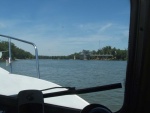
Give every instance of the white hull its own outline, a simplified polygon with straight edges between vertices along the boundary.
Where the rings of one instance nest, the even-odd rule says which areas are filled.
[[[44,80],[36,78],[24,76],[23,75],[11,74],[7,71],[1,68],[0,69],[0,94],[5,95],[6,95],[10,96],[18,94],[20,91],[25,90],[34,90],[32,89],[40,90],[48,88],[56,87],[60,87],[60,86],[54,83]],[[44,102],[47,103],[62,106],[73,108],[79,109],[83,109],[86,106],[90,104],[78,96],[76,95],[67,95],[65,96],[53,97],[44,99]],[[67,89],[51,89],[53,90],[43,91],[43,94],[52,92],[56,92],[65,90]]]

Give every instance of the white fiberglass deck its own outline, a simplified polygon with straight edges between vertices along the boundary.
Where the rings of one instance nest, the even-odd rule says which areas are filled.
[[[60,86],[51,82],[36,78],[24,76],[23,75],[11,74],[7,71],[0,67],[0,94],[5,95],[9,95],[7,96],[14,95],[18,94],[21,90],[25,90],[34,89],[40,90],[53,87],[60,87]],[[84,100],[78,96],[76,95],[67,95],[65,96],[53,97],[44,99],[44,102],[56,105],[64,106],[74,108],[81,109],[88,105],[89,103]],[[55,92],[64,90],[66,89],[51,89],[53,90],[43,91],[43,95],[44,93]]]

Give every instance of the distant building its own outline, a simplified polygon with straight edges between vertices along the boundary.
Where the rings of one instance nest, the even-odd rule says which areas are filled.
[[[80,59],[83,60],[89,60],[90,58],[91,52],[88,50],[82,50],[84,51],[80,52]]]
[[[80,52],[80,59],[83,60],[97,59],[98,60],[108,60],[113,58],[113,55],[109,54],[102,54],[104,55],[96,54],[92,54],[90,51],[86,50],[82,50],[84,51]]]

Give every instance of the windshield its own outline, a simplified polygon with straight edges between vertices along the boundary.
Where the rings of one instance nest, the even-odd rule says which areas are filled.
[[[22,1],[16,0],[14,1],[1,1],[0,14],[1,14],[0,21],[0,29],[2,34],[4,34],[15,37],[35,43],[38,49],[41,79],[52,82],[64,87],[75,87],[79,89],[82,88],[92,87],[117,83],[122,83],[123,88],[107,91],[85,94],[79,94],[83,99],[90,103],[98,103],[106,106],[113,111],[119,110],[123,104],[124,86],[126,70],[128,47],[128,39],[130,7],[129,1],[125,0],[118,0],[114,1],[106,0],[76,0],[45,0],[41,1],[33,0]],[[13,40],[11,40],[12,48],[12,61],[13,73],[29,76],[36,77],[36,72],[34,56],[35,51],[32,46]],[[0,37],[0,54],[3,50],[1,57],[0,66],[9,71],[10,69],[8,65],[7,66],[9,55],[8,48],[8,39]]]

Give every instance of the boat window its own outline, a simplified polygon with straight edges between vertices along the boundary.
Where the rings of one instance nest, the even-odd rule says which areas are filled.
[[[42,79],[56,83],[64,87],[76,87],[77,89],[91,87],[99,86],[117,83],[122,83],[122,88],[78,95],[90,103],[97,103],[106,106],[113,111],[117,111],[122,107],[124,99],[124,87],[128,54],[129,21],[130,11],[130,1],[128,0],[65,0],[44,0],[42,1],[30,0],[21,1],[18,0],[14,1],[1,1],[0,14],[0,29],[1,33],[5,34],[35,43],[38,49],[41,79]],[[13,73],[36,77],[36,72],[34,56],[34,50],[31,46],[17,41],[11,40],[12,46],[12,57]],[[4,47],[8,45],[8,40],[0,37],[0,51],[7,51],[2,53],[2,57],[0,62],[0,66],[8,70],[10,70],[8,66],[8,49]]]

